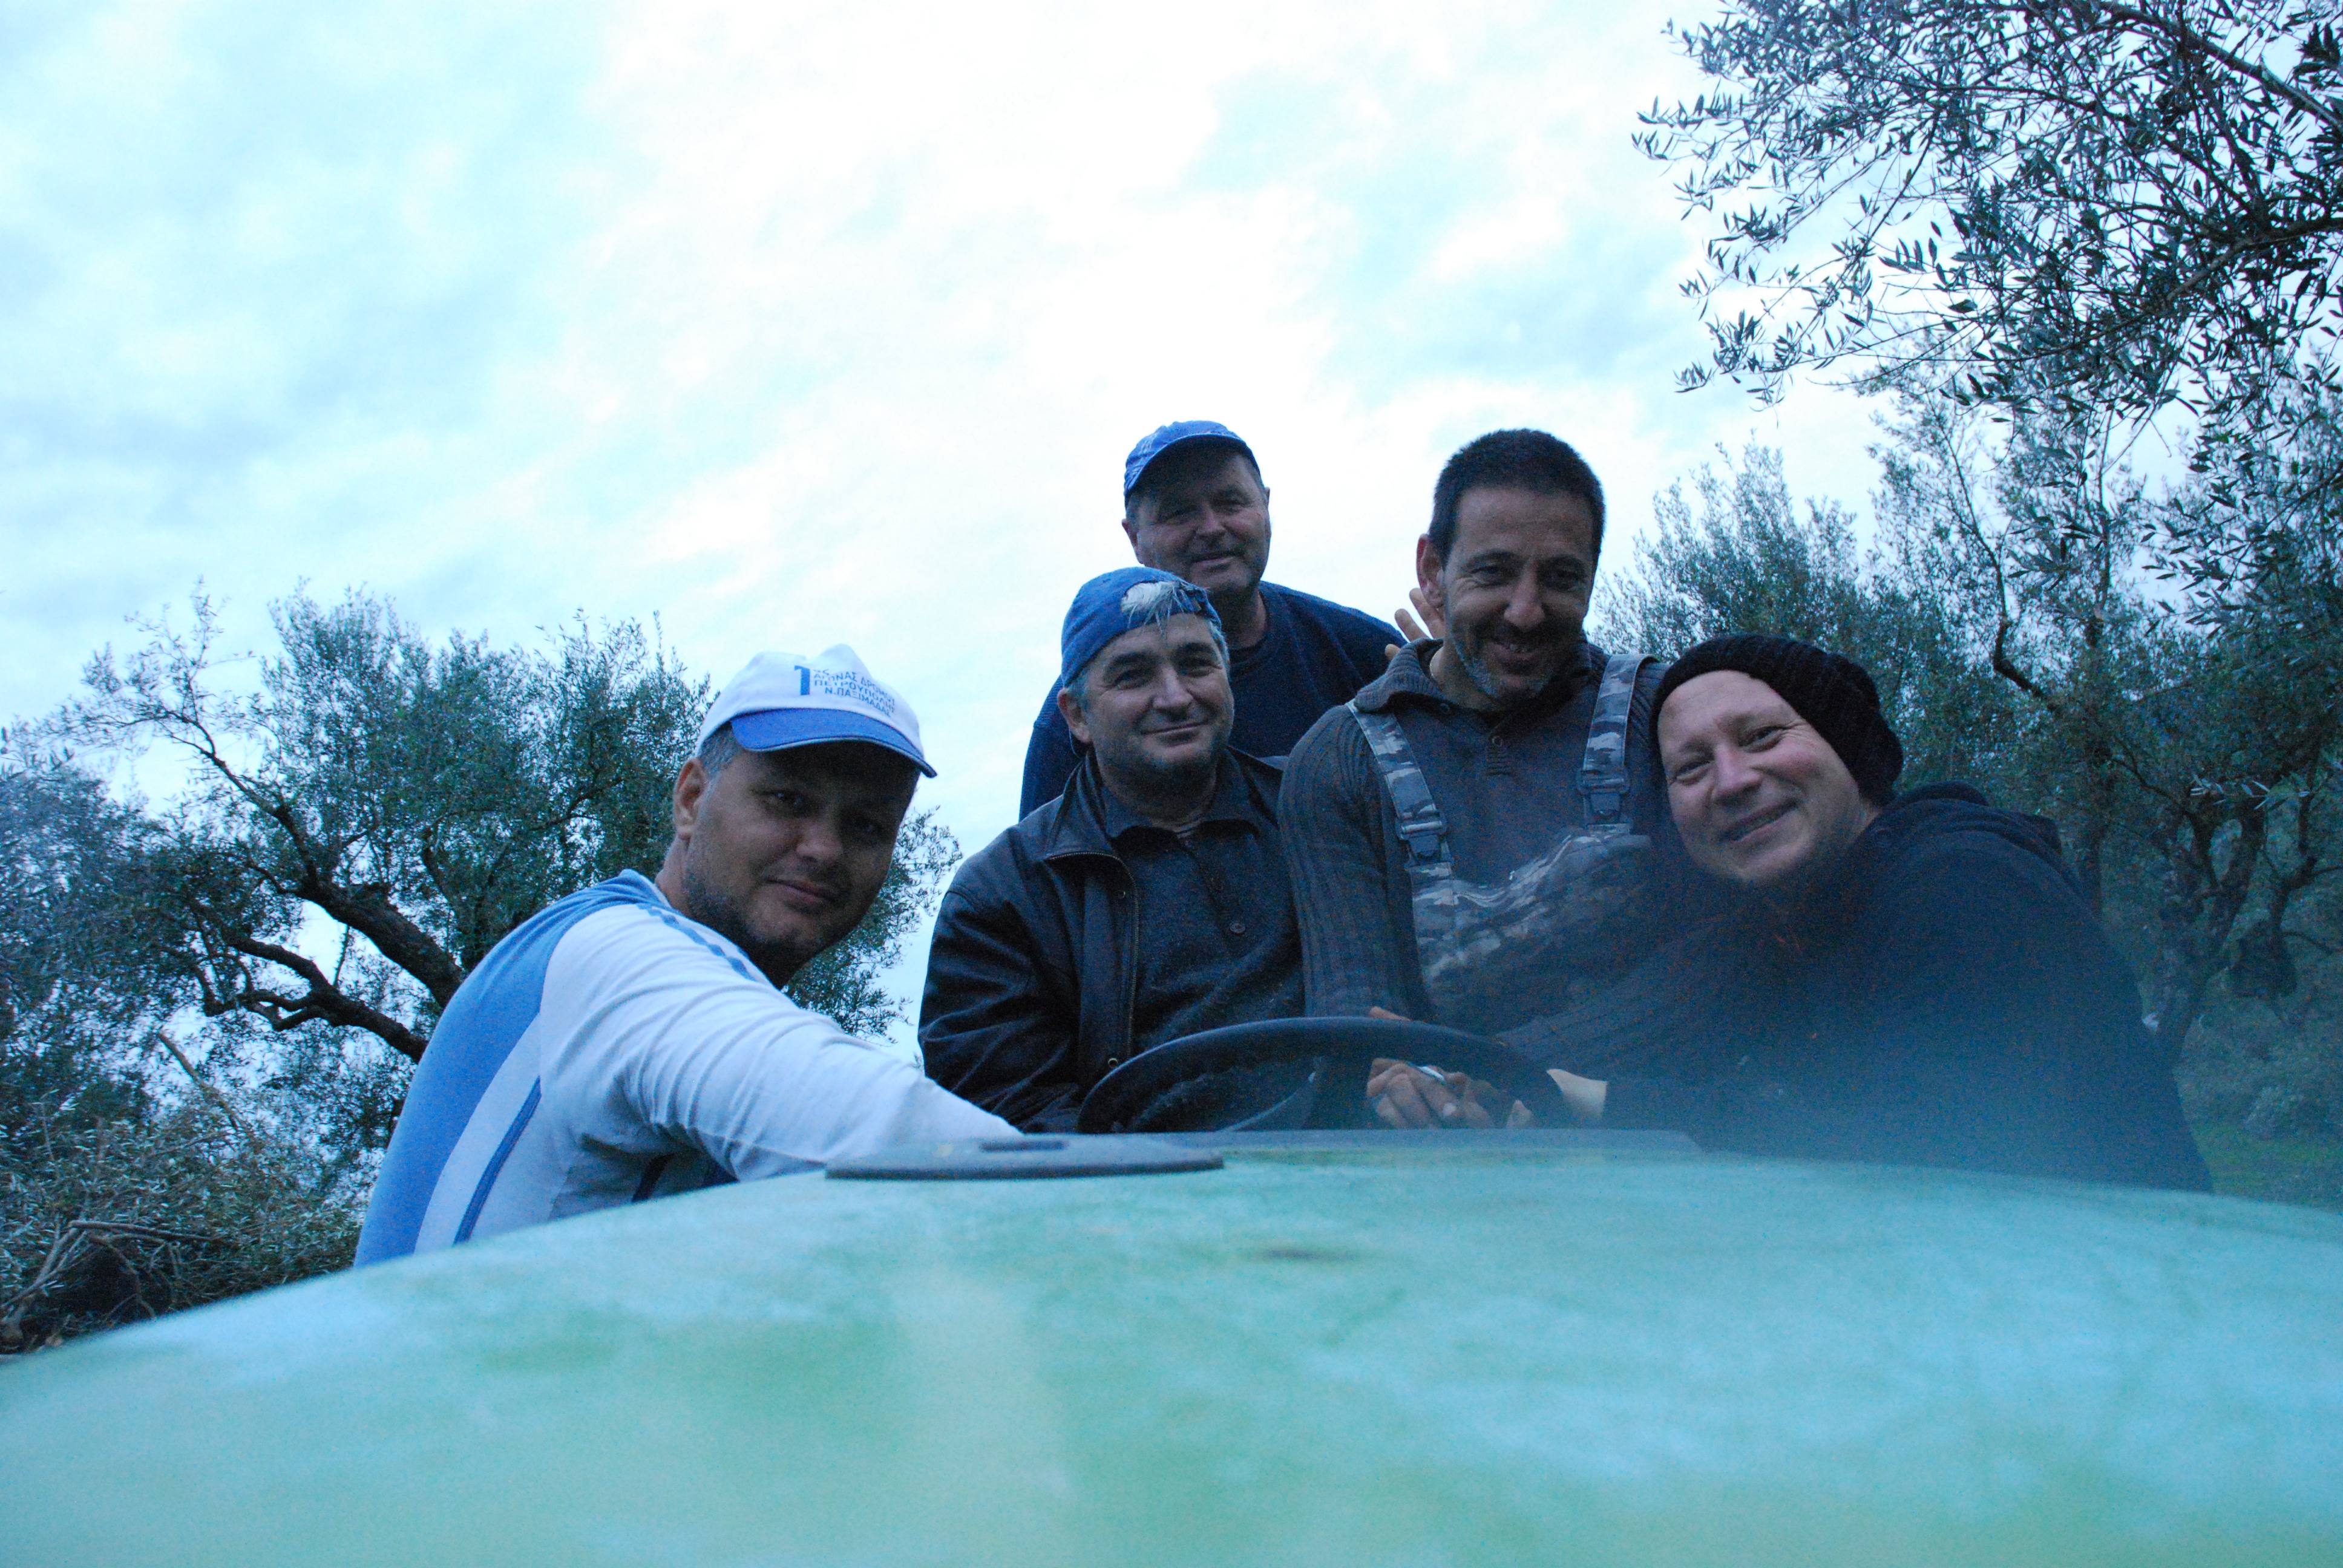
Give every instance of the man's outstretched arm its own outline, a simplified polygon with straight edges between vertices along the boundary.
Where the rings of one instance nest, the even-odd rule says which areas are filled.
[[[547,970],[548,992],[567,997],[593,1025],[572,1032],[540,1068],[545,1099],[590,1137],[616,1147],[650,1150],[661,1142],[693,1147],[736,1180],[753,1180],[913,1141],[1004,1135],[1011,1131],[1001,1120],[950,1093],[924,1076],[908,1052],[848,1036],[830,1020],[792,1001],[719,940],[679,915],[652,918],[624,910],[582,922]]]

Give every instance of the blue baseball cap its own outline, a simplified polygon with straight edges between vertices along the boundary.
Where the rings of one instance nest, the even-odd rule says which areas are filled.
[[[896,691],[873,678],[850,646],[841,643],[811,658],[787,652],[760,652],[723,688],[701,725],[695,747],[703,749],[719,728],[729,722],[735,739],[747,750],[768,751],[841,741],[867,741],[907,758],[930,778],[936,774],[923,755],[917,716]]]
[[[1089,663],[1106,645],[1131,629],[1161,623],[1182,613],[1203,616],[1217,636],[1222,634],[1220,618],[1205,591],[1175,576],[1151,568],[1128,567],[1107,572],[1086,582],[1076,593],[1061,628],[1061,687],[1073,687]]]
[[[1258,467],[1258,461],[1249,446],[1226,426],[1212,420],[1184,420],[1163,425],[1148,435],[1132,448],[1124,464],[1123,494],[1127,498],[1152,463],[1172,448],[1202,440],[1228,444],[1243,452]]]

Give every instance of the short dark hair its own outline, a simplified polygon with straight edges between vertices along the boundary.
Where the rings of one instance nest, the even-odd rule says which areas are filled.
[[[1257,458],[1243,443],[1215,437],[1202,437],[1170,447],[1149,465],[1124,498],[1124,517],[1135,522],[1141,500],[1158,494],[1173,466],[1164,460],[1178,455],[1209,448],[1223,455],[1242,456],[1252,473],[1257,488],[1267,489]]]
[[[1574,497],[1586,504],[1594,523],[1593,549],[1599,559],[1605,516],[1601,483],[1574,448],[1548,433],[1526,428],[1500,430],[1481,436],[1456,451],[1443,468],[1435,487],[1432,519],[1427,532],[1436,557],[1444,564],[1455,540],[1458,508],[1464,494],[1476,487],[1513,488],[1539,494]]]
[[[710,735],[697,754],[706,779],[710,785],[729,764],[742,755],[745,749],[737,740],[731,723],[728,720]]]

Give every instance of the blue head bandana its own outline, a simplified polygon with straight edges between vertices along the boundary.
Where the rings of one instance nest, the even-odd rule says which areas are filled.
[[[1171,574],[1150,568],[1131,567],[1111,571],[1091,579],[1077,591],[1061,628],[1061,685],[1071,688],[1101,648],[1130,630],[1161,622],[1180,614],[1196,614],[1204,618],[1218,637],[1222,630],[1219,617],[1205,591]]]

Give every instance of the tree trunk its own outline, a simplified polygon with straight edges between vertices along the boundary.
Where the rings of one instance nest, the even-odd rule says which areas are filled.
[[[2168,837],[2166,891],[2160,906],[2157,970],[2149,990],[2157,1036],[2168,1062],[2177,1062],[2202,1010],[2211,978],[2219,970],[2228,943],[2248,896],[2268,831],[2266,802],[2258,796],[2235,799],[2217,790],[2198,797],[2194,808],[2179,813]],[[2238,832],[2226,857],[2218,849],[2219,829],[2233,820]]]
[[[2104,914],[2105,849],[2112,814],[2114,789],[2112,751],[2103,733],[2095,732],[2085,745],[2085,787],[2082,819],[2079,829],[2076,870],[2089,908],[2096,918]]]

